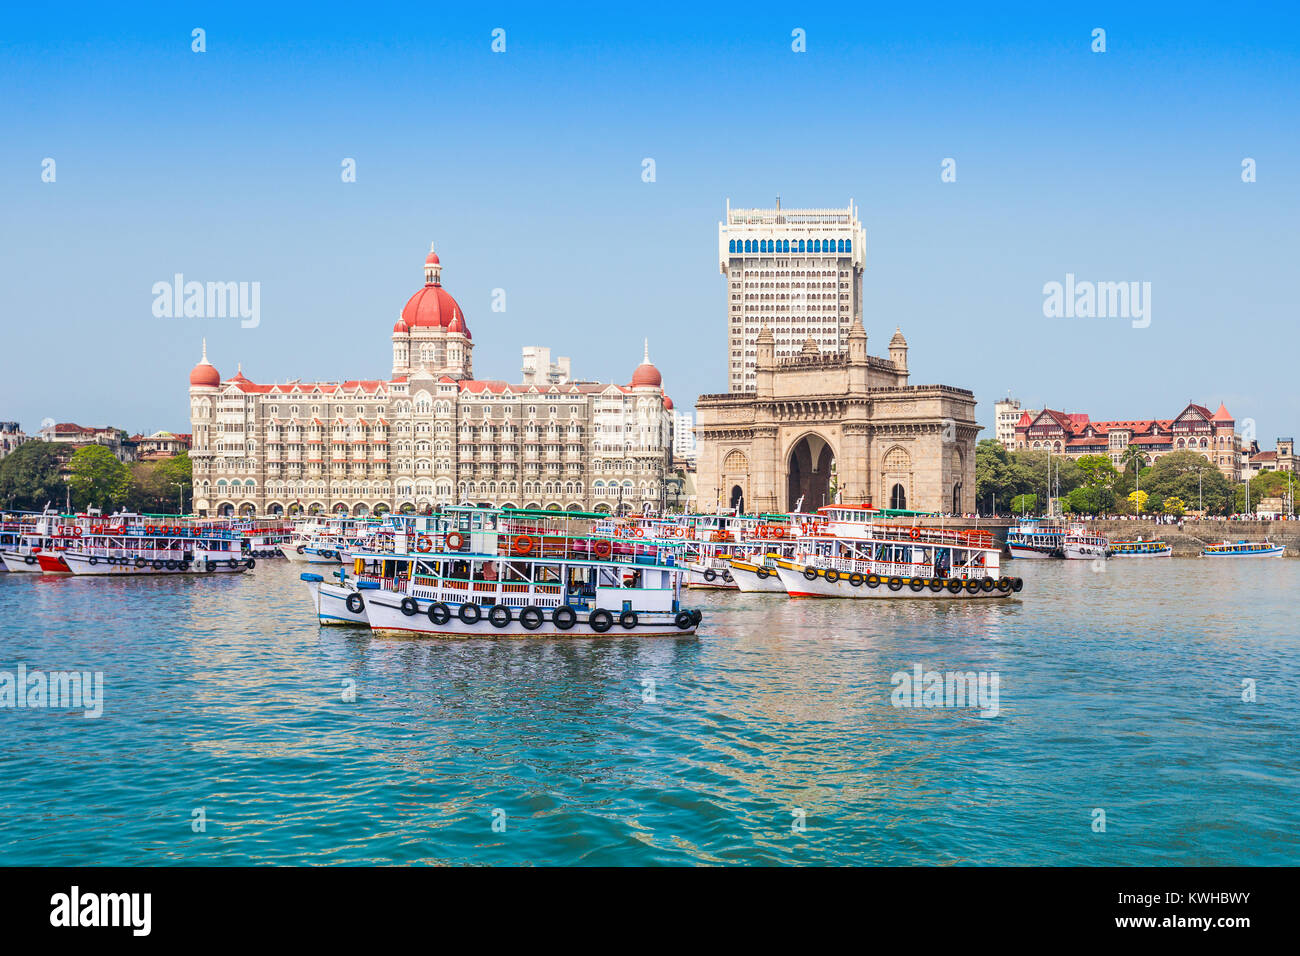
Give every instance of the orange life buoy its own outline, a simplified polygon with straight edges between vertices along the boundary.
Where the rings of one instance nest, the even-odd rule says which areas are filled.
[[[432,544],[428,536],[422,535],[418,537],[416,548],[422,553],[427,553],[432,550]]]
[[[644,528],[637,526],[633,529],[633,536],[640,538],[645,536]]]
[[[446,534],[446,545],[449,550],[454,551],[460,550],[464,540],[462,535],[458,532],[453,531]]]
[[[525,534],[520,534],[514,540],[514,553],[521,556],[530,554],[533,550],[535,545],[534,539],[530,536]]]
[[[786,535],[786,529],[780,526],[774,527],[773,537],[779,539],[784,539]]]
[[[72,531],[72,537],[81,537],[83,534],[83,529],[79,526],[73,526]]]
[[[920,537],[920,530],[916,528],[912,528],[909,532],[909,537],[914,540],[918,540]]]
[[[596,541],[593,549],[596,556],[603,559],[609,557],[612,552],[612,546],[609,540],[603,539]]]

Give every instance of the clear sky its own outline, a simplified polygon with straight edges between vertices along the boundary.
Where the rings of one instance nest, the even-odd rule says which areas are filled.
[[[1,420],[19,419],[30,433],[44,417],[139,431],[188,430],[187,375],[206,336],[210,360],[228,377],[238,362],[253,381],[386,377],[392,322],[422,281],[421,264],[432,239],[474,335],[476,376],[518,380],[521,345],[545,345],[572,358],[578,376],[628,382],[645,338],[679,408],[726,386],[725,292],[717,261],[717,226],[728,196],[734,205],[833,206],[857,200],[867,234],[864,320],[874,355],[899,325],[909,340],[912,381],[971,387],[990,436],[993,401],[1004,394],[1098,417],[1171,417],[1190,399],[1255,419],[1262,444],[1300,430],[1295,364],[1300,13],[1294,4],[973,6],[897,5],[633,5],[630,9],[314,3],[300,6],[223,4],[10,6],[0,33]],[[179,272],[190,280],[260,282],[260,326],[242,329],[237,319],[155,318],[151,287]],[[1151,282],[1150,327],[1119,319],[1044,318],[1043,286],[1073,273],[1081,280]],[[940,182],[941,162],[956,159],[957,182]],[[193,28],[206,30],[206,53],[191,52]],[[1242,182],[1242,159],[1256,160],[1257,182]],[[341,182],[343,159],[356,160],[356,183]],[[505,29],[506,52],[492,53],[492,30]],[[1091,52],[1096,27],[1106,29],[1106,53]],[[806,30],[806,53],[791,50],[793,29]],[[656,160],[656,182],[641,181],[645,157]],[[495,288],[506,289],[506,312],[490,309]],[[43,159],[55,159],[55,182],[42,182]]]

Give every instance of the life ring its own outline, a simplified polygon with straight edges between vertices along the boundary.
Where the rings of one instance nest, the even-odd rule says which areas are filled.
[[[588,623],[594,632],[599,633],[603,633],[609,630],[613,623],[613,619],[612,615],[608,610],[602,609],[597,609],[589,615]]]
[[[427,535],[422,535],[418,537],[416,548],[420,553],[429,553],[432,549],[432,544]]]
[[[400,604],[400,608],[403,614],[409,617],[418,614],[418,603],[415,598],[409,596],[402,599]]]
[[[569,605],[562,605],[554,609],[552,615],[552,622],[558,630],[567,630],[571,628],[575,625],[577,618],[576,612]]]
[[[156,533],[156,526],[146,526],[145,531],[147,535],[152,535]]]
[[[83,529],[79,526],[72,527],[73,537],[79,538],[83,536]]]
[[[920,530],[914,527],[910,529],[909,533],[909,537],[913,540],[919,540],[920,536]]]
[[[464,540],[463,535],[456,531],[452,531],[447,533],[445,540],[446,546],[450,551],[459,551],[463,544]]]
[[[622,628],[629,630],[633,629],[639,624],[639,618],[636,612],[631,610],[624,610],[619,617],[619,623]]]
[[[482,608],[478,605],[470,602],[466,602],[461,604],[456,615],[462,623],[469,625],[477,624],[482,619]]]
[[[611,542],[605,539],[600,539],[595,542],[593,550],[596,557],[602,559],[608,558],[612,552],[612,546]]]
[[[360,614],[364,609],[364,601],[361,595],[357,591],[348,595],[346,602],[347,609],[354,614]]]
[[[519,616],[519,621],[524,628],[528,630],[535,630],[543,624],[544,620],[544,612],[538,607],[529,605],[521,610]]]
[[[774,528],[772,536],[777,539],[784,539],[786,536],[786,528],[779,526]]]
[[[674,623],[677,628],[683,630],[688,629],[694,622],[692,614],[687,611],[683,610],[678,612],[674,619]]]
[[[499,629],[508,626],[513,620],[513,614],[509,606],[498,604],[492,607],[488,613],[488,620],[491,625]]]
[[[637,526],[633,529],[632,533],[633,537],[642,538],[645,536],[644,528]]]
[[[514,553],[520,556],[524,556],[532,553],[535,545],[535,541],[530,535],[522,534],[516,537],[513,542]]]

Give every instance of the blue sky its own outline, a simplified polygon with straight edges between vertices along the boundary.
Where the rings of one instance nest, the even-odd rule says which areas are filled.
[[[990,435],[993,400],[1005,394],[1099,417],[1171,417],[1191,398],[1255,420],[1262,444],[1300,430],[1300,406],[1294,386],[1299,13],[1281,6],[1069,5],[1058,9],[844,5],[713,8],[656,4],[634,9],[361,5],[219,5],[9,10],[0,41],[0,221],[3,339],[0,343],[0,415],[34,430],[42,419],[188,431],[187,378],[203,339],[223,377],[242,367],[254,381],[382,377],[389,371],[391,323],[421,282],[421,262],[432,238],[474,334],[477,377],[518,379],[521,345],[548,345],[583,377],[628,381],[645,337],[678,406],[726,386],[725,299],[715,240],[726,198],[736,205],[830,206],[856,199],[868,234],[863,316],[874,355],[899,325],[909,339],[912,381],[971,387]],[[229,319],[155,319],[151,286],[180,271],[187,279],[260,282],[262,324],[250,330]],[[1152,283],[1151,326],[1139,330],[1123,319],[1045,319],[1042,286],[1065,278]],[[192,28],[206,30],[207,53],[190,52]],[[957,160],[957,182],[939,181],[943,158]],[[355,158],[358,182],[341,183],[340,163]],[[1244,157],[1256,160],[1258,182],[1240,181]],[[1090,51],[1094,27],[1106,29],[1106,53]],[[791,51],[792,29],[806,30],[807,53]],[[641,181],[642,158],[655,158],[657,181]],[[506,29],[506,53],[489,49],[495,27]],[[56,182],[40,181],[44,158],[56,160]],[[494,288],[506,289],[506,312],[490,310]]]

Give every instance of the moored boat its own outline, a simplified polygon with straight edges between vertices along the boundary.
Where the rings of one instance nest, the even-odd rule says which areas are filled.
[[[1205,546],[1200,555],[1206,557],[1245,557],[1249,558],[1270,557],[1282,557],[1285,552],[1285,546],[1275,545],[1266,539],[1262,542],[1255,542],[1244,540],[1233,542],[1226,541]]]
[[[1138,539],[1111,542],[1109,556],[1120,558],[1148,558],[1171,557],[1173,547],[1163,540],[1146,540]]]

